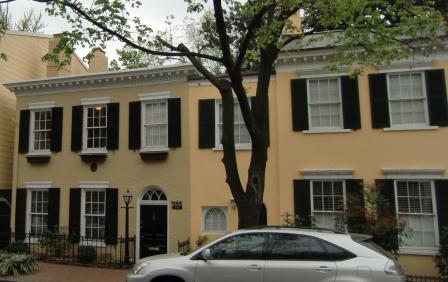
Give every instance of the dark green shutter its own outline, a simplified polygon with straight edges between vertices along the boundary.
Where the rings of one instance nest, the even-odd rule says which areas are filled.
[[[359,102],[359,97],[358,78],[352,78],[348,76],[341,76],[342,101],[343,115],[344,129],[351,129],[355,130],[361,128],[360,107]]]
[[[439,228],[439,232],[441,232],[443,227],[448,227],[448,202],[447,204],[448,196],[448,180],[436,180],[435,183],[436,200],[437,204],[437,213]]]
[[[110,150],[118,150],[119,148],[119,103],[109,103],[107,106],[107,149]]]
[[[30,111],[28,110],[23,110],[21,111],[20,112],[20,117],[19,138],[19,153],[27,153],[29,149],[29,141],[30,121]]]
[[[309,227],[311,226],[311,203],[310,184],[310,180],[294,180],[294,219],[298,216],[298,223],[297,221],[298,226]]]
[[[117,244],[118,228],[118,188],[106,188],[106,200],[105,223],[105,244]]]
[[[81,189],[79,188],[71,188],[70,191],[69,215],[69,235],[73,243],[74,242],[75,243],[79,242],[80,230],[81,208]]]
[[[82,150],[83,130],[83,106],[79,105],[80,106],[73,106],[72,109],[72,118],[71,139],[71,150],[75,152],[77,151],[81,151]]]
[[[168,147],[173,148],[181,147],[182,142],[181,135],[181,98],[172,98],[168,100]]]
[[[199,149],[215,148],[215,99],[208,99],[206,100],[199,100]]]
[[[140,149],[141,145],[141,102],[137,101],[133,102],[129,102],[129,106],[129,149],[133,150],[138,149]]]
[[[361,228],[361,225],[365,224],[366,221],[365,216],[365,202],[363,190],[363,180],[355,179],[350,179],[345,181],[346,189],[347,208],[348,212],[347,216],[348,232],[359,232]]]
[[[52,113],[51,144],[51,151],[54,152],[60,152],[62,148],[62,141],[63,119],[63,108],[61,107],[56,107],[52,108]]]
[[[447,93],[444,70],[430,70],[425,72],[426,80],[426,86],[428,102],[429,113],[430,123],[431,126],[448,126]]]
[[[267,100],[266,119],[266,126],[267,126],[265,130],[266,132],[266,138],[267,142],[266,143],[268,147],[270,144],[270,135],[269,116],[269,99]],[[258,105],[256,96],[253,96],[249,99],[251,99],[251,104],[252,112],[255,112],[257,109]],[[262,128],[261,130],[263,130]]]
[[[15,239],[18,240],[24,240],[26,236],[26,219],[27,195],[27,191],[28,190],[20,188],[16,189],[16,205],[15,226]]]
[[[372,128],[386,128],[390,127],[389,110],[388,98],[387,89],[387,78],[386,74],[370,74],[369,78],[370,98],[371,104]]]
[[[306,79],[295,79],[291,81],[291,97],[292,113],[292,117],[293,131],[303,131],[309,129],[308,106],[307,89],[307,83]]]
[[[394,184],[394,180],[384,179],[375,180],[376,189],[378,189],[380,194],[385,201],[385,204],[377,206],[377,215],[379,219],[390,219],[390,224],[397,224],[396,217],[395,193]],[[389,251],[392,250],[398,250],[399,246],[399,240],[398,235],[394,230],[390,230],[382,235],[381,242],[383,243],[382,247]],[[374,240],[376,239],[374,236]],[[388,239],[388,241],[385,240]]]
[[[53,231],[59,231],[59,222],[60,200],[60,189],[58,188],[50,188],[48,192],[48,219],[47,224],[48,230]]]

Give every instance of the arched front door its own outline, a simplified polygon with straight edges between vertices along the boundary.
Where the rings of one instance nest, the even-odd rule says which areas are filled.
[[[155,255],[167,253],[168,245],[167,241],[168,229],[168,204],[166,195],[160,188],[153,188],[146,191],[141,198],[139,209],[140,218],[139,247],[139,257],[142,258]]]

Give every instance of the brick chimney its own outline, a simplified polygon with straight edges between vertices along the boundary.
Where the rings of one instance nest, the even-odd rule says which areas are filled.
[[[47,61],[47,77],[51,77],[66,76],[71,74],[71,65],[68,65],[61,68],[55,63],[52,61]],[[61,34],[54,34],[52,39],[49,40],[49,44],[48,51],[50,54],[53,50],[57,45],[60,39]],[[63,54],[60,54],[59,57],[61,59],[63,58]]]
[[[301,27],[301,19],[300,12],[297,12],[289,18],[290,22],[291,20],[292,28],[287,28],[286,26],[283,30],[282,35],[287,37],[296,35],[302,32]]]
[[[98,49],[94,51],[93,56],[90,60],[89,63],[89,73],[107,72],[108,70],[108,59],[104,51]]]

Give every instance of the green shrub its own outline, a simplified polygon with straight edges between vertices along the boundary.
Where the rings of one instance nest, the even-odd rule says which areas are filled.
[[[18,253],[16,254],[24,253],[28,253],[28,245],[22,241],[14,241],[10,243],[6,251],[10,253]]]
[[[25,274],[33,272],[38,268],[37,264],[35,260],[32,256],[25,254],[20,254],[2,253],[0,256],[0,276],[7,276],[11,275],[16,276],[20,274]]]
[[[440,242],[439,251],[437,255],[436,255],[434,259],[437,267],[441,276],[448,276],[448,227],[443,227],[440,233]]]
[[[78,258],[81,263],[86,263],[88,264],[94,262],[96,258],[96,251],[94,247],[90,246],[80,246],[78,250]]]
[[[206,243],[208,242],[208,237],[205,235],[199,235],[196,240],[196,242],[195,242],[198,248],[202,246]]]

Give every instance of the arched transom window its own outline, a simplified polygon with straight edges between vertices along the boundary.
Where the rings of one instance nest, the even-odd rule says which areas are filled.
[[[223,209],[221,208],[204,208],[203,229],[204,232],[219,233],[225,233],[227,229],[227,218],[225,213]]]
[[[142,200],[147,201],[166,201],[167,199],[166,194],[161,190],[157,188],[155,188],[146,192],[143,196]]]

